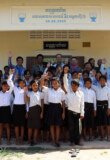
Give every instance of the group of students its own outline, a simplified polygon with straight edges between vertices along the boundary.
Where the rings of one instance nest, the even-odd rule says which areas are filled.
[[[107,75],[104,74],[92,67],[91,71],[87,70],[81,71],[76,71],[77,66],[72,68],[74,71],[70,72],[72,67],[68,64],[63,65],[63,66],[59,64],[55,66],[52,64],[48,63],[47,66],[42,74],[38,73],[32,77],[29,71],[27,70],[24,71],[24,78],[17,75],[16,77],[14,66],[11,70],[11,73],[1,82],[0,101],[0,144],[1,142],[3,128],[6,127],[7,135],[7,144],[10,144],[10,129],[13,123],[15,131],[16,145],[23,144],[24,136],[28,136],[28,144],[34,145],[38,143],[39,135],[46,137],[47,141],[51,136],[52,145],[59,147],[60,145],[61,132],[64,136],[64,140],[69,139],[71,145],[83,145],[81,141],[82,137],[85,141],[89,140],[92,141],[94,137],[98,136],[102,142],[106,137],[108,142],[110,139],[110,95],[109,80],[107,80]],[[79,133],[79,125],[82,125],[81,133]],[[89,62],[85,64],[88,65]]]

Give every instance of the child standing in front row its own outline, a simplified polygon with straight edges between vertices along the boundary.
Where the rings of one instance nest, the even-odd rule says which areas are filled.
[[[26,104],[28,101],[29,103],[29,110],[27,110],[28,124],[28,141],[29,145],[31,142],[31,145],[33,145],[37,143],[37,138],[38,130],[40,129],[41,125],[41,120],[43,117],[43,95],[42,93],[38,91],[39,87],[38,81],[32,80],[30,84],[31,86],[32,91],[28,92],[28,94],[27,94],[26,90],[24,96]],[[33,133],[33,141],[31,141],[32,135],[32,131]]]
[[[7,144],[11,143],[10,142],[10,130],[11,116],[10,101],[12,91],[11,87],[8,91],[8,87],[9,89],[7,82],[5,81],[3,82],[2,83],[2,90],[0,92],[0,145],[1,143],[1,139],[3,127],[3,125],[5,125],[7,132]]]
[[[26,107],[24,99],[24,95],[25,81],[21,79],[18,79],[18,87],[14,86],[14,84],[12,80],[13,75],[15,71],[13,68],[12,73],[11,75],[10,73],[10,75],[7,82],[10,87],[10,90],[11,88],[14,92],[14,96],[15,96],[14,100],[13,113],[13,121],[15,128],[16,143],[17,145],[22,144],[23,144],[24,132],[25,119],[26,111]],[[19,131],[21,131],[21,137],[20,139]]]
[[[48,101],[49,105],[48,110],[47,124],[50,125],[50,129],[52,140],[52,144],[57,146],[58,147],[60,146],[59,142],[60,130],[60,126],[62,125],[63,121],[65,118],[65,95],[64,91],[60,88],[60,84],[59,79],[55,77],[55,78],[52,79],[52,88],[43,87],[43,81],[48,78],[48,72],[47,75],[43,76],[42,81],[42,87],[44,91],[45,89],[48,95]],[[56,134],[56,142],[55,139],[55,132]],[[63,111],[62,113],[62,109],[63,107]]]
[[[93,134],[94,121],[94,117],[96,117],[96,95],[93,89],[91,89],[92,84],[92,80],[89,78],[88,78],[84,80],[85,88],[84,86],[81,90],[83,91],[84,95],[84,100],[85,104],[84,111],[85,109],[84,119],[82,120],[84,135],[84,139],[87,140],[86,137],[86,132],[88,128],[89,130],[89,140],[91,141],[94,139],[92,138]]]
[[[107,142],[108,141],[110,141],[110,87],[109,89],[106,85],[106,77],[104,76],[100,76],[99,81],[101,85],[102,86],[92,86],[95,91],[96,91],[97,103],[97,125],[99,126],[101,133],[101,141],[105,140],[104,139],[104,128],[106,127]]]

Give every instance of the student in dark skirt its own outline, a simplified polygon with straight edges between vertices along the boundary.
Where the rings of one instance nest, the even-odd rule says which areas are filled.
[[[14,86],[14,84],[12,80],[13,75],[15,70],[13,68],[12,73],[13,74],[10,74],[8,81],[7,80],[9,87],[10,85],[10,88],[14,90],[14,94],[15,96],[14,100],[13,113],[13,121],[15,128],[16,143],[17,145],[19,144],[23,144],[24,133],[25,119],[26,111],[26,107],[24,99],[24,95],[25,81],[21,79],[18,79],[18,87]],[[19,133],[19,132],[21,132],[20,136]],[[21,135],[21,139],[20,137]]]
[[[93,86],[94,90],[96,91],[97,103],[97,113],[96,111],[97,117],[97,125],[100,129],[101,135],[101,141],[105,140],[104,139],[104,128],[106,128],[107,141],[110,141],[110,87],[109,89],[106,85],[106,77],[104,76],[100,76],[99,81],[101,85],[102,86]]]
[[[28,92],[27,96],[26,94],[26,90],[25,93],[25,101],[26,103],[29,102],[29,110],[27,110],[28,124],[28,143],[35,144],[37,143],[37,138],[38,132],[41,127],[41,120],[43,117],[43,105],[44,101],[43,103],[44,99],[43,101],[43,95],[42,93],[38,91],[39,87],[38,81],[32,80],[30,84],[31,86],[32,91]],[[31,141],[32,135],[33,132],[33,141]]]
[[[10,144],[10,130],[11,116],[10,101],[12,91],[11,87],[9,90],[9,87],[6,81],[5,81],[3,82],[2,83],[2,90],[0,92],[0,143],[1,145],[1,140],[3,128],[4,124],[5,125],[7,132],[7,144]]]
[[[84,109],[85,110],[84,119],[82,120],[83,128],[84,135],[84,139],[87,140],[86,136],[86,132],[88,128],[89,130],[89,140],[92,141],[93,139],[93,132],[94,122],[94,118],[96,115],[96,95],[93,89],[91,89],[92,82],[90,78],[88,78],[84,80],[85,87],[83,88],[82,89],[82,90],[84,94],[84,100],[85,104]]]
[[[52,144],[57,146],[58,147],[60,146],[59,141],[60,131],[60,127],[63,123],[63,121],[65,118],[65,95],[64,91],[60,88],[60,84],[59,79],[55,77],[55,78],[52,79],[52,88],[46,88],[42,86],[42,88],[47,90],[49,106],[48,109],[48,113],[47,124],[50,125],[50,129],[52,140]],[[44,79],[48,79],[48,73],[44,75],[42,79],[42,84],[43,86],[43,81]],[[62,109],[63,107],[63,111],[62,113]],[[56,136],[56,141],[55,139]]]

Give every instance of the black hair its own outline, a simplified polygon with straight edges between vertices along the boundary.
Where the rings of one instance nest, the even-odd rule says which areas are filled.
[[[56,81],[60,84],[60,79],[57,77],[53,77],[51,81],[51,82]]]
[[[17,79],[18,85],[21,81],[24,82],[26,84],[24,79],[19,78],[18,81]]]
[[[0,70],[1,73],[3,74],[2,70]]]
[[[84,69],[86,65],[89,64],[90,64],[91,68],[93,68],[92,64],[88,62],[84,63]]]
[[[103,79],[106,81],[107,80],[106,76],[102,75],[101,75],[99,79],[99,82],[102,78]]]
[[[33,80],[30,82],[30,86],[31,86],[35,83],[39,83],[37,82],[39,81]]]
[[[23,62],[23,57],[20,56],[16,58],[16,62],[17,61],[20,59],[22,59]]]
[[[34,80],[36,77],[40,77],[41,78],[42,73],[41,72],[37,72],[37,73],[33,75]]]
[[[10,69],[10,67],[8,66],[4,66],[4,71],[6,68]]]
[[[94,58],[89,58],[88,62],[91,63],[91,60],[94,60]]]
[[[49,85],[49,80],[47,79],[45,79],[44,82],[47,82]]]
[[[61,75],[62,78],[64,75],[64,68],[68,67],[70,70],[70,66],[67,64],[63,66],[63,71]],[[68,73],[69,73],[69,72],[68,71]]]
[[[3,85],[7,85],[7,81],[3,81],[2,84]]]
[[[29,70],[25,70],[24,72],[24,76],[29,72],[30,74],[30,71]]]
[[[85,79],[84,80],[84,84],[87,82],[93,83],[92,82],[91,78],[87,78]]]
[[[58,53],[57,55],[56,53],[56,58],[59,54],[62,58],[62,54]]]
[[[42,57],[43,60],[44,56],[41,54],[39,54],[35,57],[38,59],[40,57]]]
[[[72,75],[76,73],[77,74],[79,73],[76,71],[74,71],[70,74]]]
[[[99,71],[97,71],[96,74],[100,73],[101,75],[103,74]]]
[[[85,73],[88,74],[89,77],[89,71],[88,70],[84,70],[82,73],[83,76]]]
[[[71,86],[73,84],[79,87],[79,82],[78,82],[74,80],[72,80],[71,82]]]

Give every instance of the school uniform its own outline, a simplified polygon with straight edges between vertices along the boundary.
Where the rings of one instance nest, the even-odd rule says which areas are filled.
[[[92,86],[96,92],[97,104],[97,125],[100,126],[110,125],[110,116],[107,115],[107,111],[109,107],[110,109],[110,88],[109,88],[106,86],[103,87],[99,86],[98,87]]]
[[[0,93],[0,123],[11,123],[11,113],[10,102],[11,94],[12,90],[10,89],[8,92],[7,90],[4,94],[1,90]]]
[[[44,110],[43,123],[42,121],[43,125],[42,123],[42,129],[44,130],[48,130],[49,132],[50,126],[47,124],[48,114],[49,105],[48,100],[48,87],[45,87],[44,85],[45,90],[44,88],[42,91],[44,98]]]
[[[62,115],[62,101],[66,100],[65,99],[65,95],[64,91],[60,88],[59,88],[56,90],[49,88],[43,88],[47,90],[48,98],[48,104],[49,102],[47,117],[47,123],[48,125],[52,125],[56,126],[57,125],[61,126],[63,124]]]
[[[41,121],[40,117],[41,111],[41,101],[43,98],[43,94],[42,93],[38,91],[36,92],[30,91],[30,93],[29,91],[27,95],[30,99],[29,104],[29,110],[26,111],[29,113],[28,116],[28,128],[36,129],[40,129],[41,127]]]
[[[82,121],[83,128],[93,128],[94,126],[94,111],[96,111],[96,95],[93,89],[89,88],[91,89],[89,89],[85,87],[83,88],[82,89],[82,90],[84,94],[84,100],[85,104],[84,109],[85,114],[84,115],[84,119]]]
[[[13,108],[13,114],[12,112],[13,118],[13,122],[15,126],[23,126],[25,125],[25,121],[26,107],[24,99],[24,89],[22,89],[19,87],[14,86],[12,79],[12,76],[14,75],[11,75],[7,82],[11,89],[13,89],[15,98],[14,99],[13,105],[14,103]]]
[[[74,142],[75,144],[79,144],[80,139],[79,130],[79,120],[80,116],[84,116],[84,95],[82,91],[78,89],[76,92],[74,92],[70,89],[72,88],[69,88],[69,82],[68,84],[67,74],[64,74],[64,79],[63,77],[64,85],[64,86],[67,92],[66,98],[66,102],[68,107],[68,122],[69,132],[70,142],[72,143]]]

